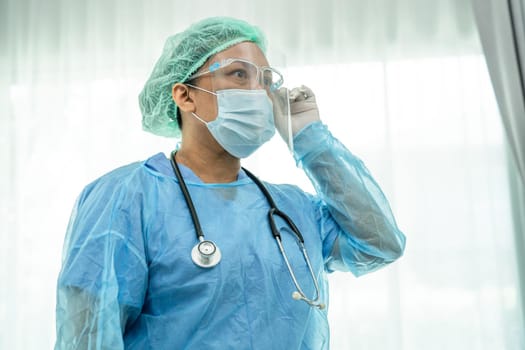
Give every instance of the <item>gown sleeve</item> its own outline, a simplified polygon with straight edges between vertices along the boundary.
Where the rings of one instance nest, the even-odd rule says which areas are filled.
[[[320,199],[322,227],[329,228],[332,232],[322,234],[328,242],[323,242],[325,247],[323,251],[325,266],[328,271],[350,271],[357,276],[373,271],[399,258],[403,253],[405,245],[405,236],[398,228],[387,200],[382,191],[361,160],[355,156],[329,132],[326,126],[318,121],[307,126],[294,137],[294,157],[298,166],[302,168],[312,183]],[[327,221],[336,221],[331,226]]]
[[[56,312],[57,334],[55,349],[124,349],[123,336],[126,325],[134,321],[139,314],[143,303],[147,282],[147,268],[144,250],[141,219],[142,215],[140,201],[128,184],[119,184],[112,181],[100,181],[85,188],[75,205],[68,227],[63,250],[62,268],[58,279]]]

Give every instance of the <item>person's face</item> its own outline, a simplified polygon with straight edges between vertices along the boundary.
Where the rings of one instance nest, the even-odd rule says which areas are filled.
[[[237,58],[251,62],[260,67],[269,66],[268,62],[263,53],[257,45],[251,42],[242,42],[216,54],[208,59],[206,63],[199,71],[207,71],[213,63],[222,61],[226,59]],[[211,73],[202,76],[191,82],[191,84],[213,92],[226,89],[243,89],[250,88],[263,89],[263,85],[257,84],[256,86],[252,85],[248,87],[241,83],[241,79],[227,79],[220,74],[215,74]],[[190,93],[195,103],[195,113],[205,121],[211,121],[215,119],[217,115],[217,101],[215,95],[196,89],[190,89]],[[230,69],[229,74],[244,74],[241,72],[237,73]]]

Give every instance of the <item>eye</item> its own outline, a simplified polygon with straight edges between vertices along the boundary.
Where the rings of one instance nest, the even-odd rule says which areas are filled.
[[[236,69],[230,74],[234,77],[238,79],[243,79],[243,80],[248,78],[248,74],[246,70],[244,69]]]

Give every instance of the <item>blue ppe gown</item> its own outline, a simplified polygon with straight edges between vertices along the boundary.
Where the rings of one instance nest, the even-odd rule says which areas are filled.
[[[214,241],[222,252],[222,261],[214,268],[202,269],[192,262],[190,253],[197,240],[190,214],[168,159],[161,152],[143,162],[134,163],[112,171],[87,186],[78,199],[72,214],[65,239],[62,265],[57,288],[57,338],[55,349],[316,349],[329,349],[328,313],[291,298],[295,288],[270,229],[268,218],[269,204],[261,192],[241,169],[237,181],[225,184],[203,183],[188,167],[180,166],[207,239]],[[305,193],[296,186],[265,184],[278,207],[291,217],[302,233],[321,291],[322,301],[328,305],[327,273],[335,270],[349,271],[358,276],[386,265],[402,255],[406,239],[397,227],[386,198],[363,164],[332,136],[323,123],[316,122],[303,129],[295,138],[295,159],[311,180],[317,192],[316,196]],[[286,252],[302,289],[309,298],[315,295],[314,286],[301,252],[291,232],[283,222],[278,222]]]

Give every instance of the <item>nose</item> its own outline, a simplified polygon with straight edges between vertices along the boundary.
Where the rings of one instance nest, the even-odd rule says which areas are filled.
[[[258,79],[257,79],[253,86],[254,89],[263,89],[267,90],[266,86]]]

